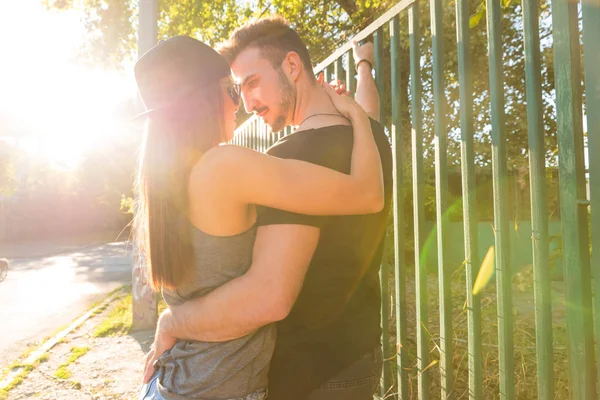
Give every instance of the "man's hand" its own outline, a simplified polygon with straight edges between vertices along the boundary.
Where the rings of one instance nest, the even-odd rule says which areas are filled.
[[[352,41],[353,47],[353,54],[355,65],[359,68],[364,64],[366,65],[367,63],[360,63],[361,60],[366,60],[372,68],[374,65],[374,44],[371,42],[366,42],[361,45],[355,40]]]
[[[355,98],[372,119],[379,121],[380,117],[380,100],[378,90],[372,72],[372,68],[374,65],[374,46],[372,42],[367,42],[361,45],[355,40],[353,40],[353,53],[357,76],[357,84]]]
[[[166,327],[169,322],[170,315],[170,310],[166,309],[161,315],[158,321],[157,328],[155,335],[155,339],[150,351],[146,356],[146,358],[143,376],[143,383],[148,383],[154,374],[155,371],[154,364],[163,354],[165,352],[173,347],[177,341],[177,339],[167,333]]]

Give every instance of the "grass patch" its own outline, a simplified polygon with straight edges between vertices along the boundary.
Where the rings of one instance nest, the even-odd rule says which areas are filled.
[[[71,351],[71,355],[67,363],[70,364],[77,360],[79,358],[84,355],[89,351],[89,347],[73,347]]]
[[[56,377],[60,379],[66,380],[72,376],[72,373],[69,371],[67,366],[65,365],[61,365],[57,370],[54,375]]]
[[[0,390],[0,400],[4,400],[8,398],[8,393],[13,389],[23,382],[25,379],[34,368],[34,365],[19,365],[13,368],[24,368],[13,380],[8,386]]]
[[[537,376],[535,313],[533,294],[533,277],[514,274],[512,295],[514,328],[514,379],[515,399],[536,399],[538,395]],[[451,276],[451,292],[452,314],[454,355],[453,360],[453,394],[456,399],[465,399],[469,398],[468,379],[469,372],[468,359],[468,332],[464,270]],[[483,383],[483,398],[499,398],[498,322],[496,286],[493,279],[480,295],[481,307],[481,328]],[[560,399],[569,398],[567,350],[566,317],[564,302],[564,283],[553,281],[552,290],[553,327],[552,331],[554,348],[553,354],[555,398]],[[429,351],[427,364],[433,363],[427,371],[431,379],[428,385],[431,399],[439,399],[441,391],[440,378],[440,335],[439,286],[436,274],[427,276],[428,304],[429,319],[426,325]],[[404,322],[407,328],[407,343],[401,344],[408,357],[409,398],[416,398],[419,372],[416,367],[417,357],[416,334],[415,279],[408,275],[404,292],[407,300],[407,310]],[[395,313],[393,308],[389,319],[390,349],[396,349]],[[396,364],[395,359],[389,363],[395,380],[396,375]],[[390,293],[394,293],[394,278],[390,276]]]
[[[40,363],[47,362],[49,358],[49,357],[48,353],[45,353],[43,354],[39,357],[37,361]]]
[[[69,379],[72,375],[71,371],[68,370],[68,366],[74,362],[79,358],[84,355],[89,351],[89,347],[73,347],[71,350],[71,354],[68,360],[59,366],[57,370],[54,375],[60,379]]]
[[[132,300],[132,295],[130,294],[117,300],[113,309],[105,319],[95,328],[93,335],[95,337],[103,337],[127,334],[130,332],[132,323],[132,312],[131,308]]]

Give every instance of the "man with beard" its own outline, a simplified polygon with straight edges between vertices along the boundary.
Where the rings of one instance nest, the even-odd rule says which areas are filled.
[[[379,150],[384,174],[385,204],[381,212],[362,216],[307,216],[259,206],[258,228],[252,265],[245,275],[233,279],[206,295],[165,311],[159,319],[154,348],[147,358],[145,378],[151,377],[151,364],[179,338],[189,340],[224,341],[244,336],[269,323],[277,322],[278,337],[270,368],[269,399],[280,400],[300,399],[317,400],[369,400],[378,386],[382,367],[379,269],[392,193],[392,158],[389,142],[380,123],[372,120],[372,128]],[[235,79],[240,84],[246,111],[255,113],[277,132],[288,125],[297,126],[296,132],[281,139],[267,152],[277,157],[299,159],[349,173],[352,144],[352,126],[335,108],[315,77],[306,46],[285,20],[275,17],[260,20],[239,28],[219,50],[229,61]],[[372,74],[373,46],[354,47],[358,78],[356,99],[373,119],[379,116],[379,100]]]

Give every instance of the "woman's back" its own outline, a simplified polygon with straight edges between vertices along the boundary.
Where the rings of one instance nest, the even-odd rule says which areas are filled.
[[[276,333],[274,325],[268,325],[252,333],[241,338],[224,342],[210,342],[180,341],[168,352],[159,359],[159,386],[161,393],[166,399],[208,398],[213,399],[227,399],[244,396],[267,387],[268,368],[274,346]],[[192,227],[192,242],[195,254],[195,268],[193,274],[175,290],[163,289],[163,295],[169,306],[178,305],[192,298],[201,296],[246,272],[251,264],[253,247],[257,228],[254,226],[248,230],[233,236],[213,236]]]

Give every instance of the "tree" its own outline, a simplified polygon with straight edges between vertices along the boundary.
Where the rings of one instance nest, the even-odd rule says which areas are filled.
[[[248,21],[270,14],[280,14],[287,18],[305,41],[315,64],[321,61],[339,45],[372,22],[380,14],[396,2],[392,0],[357,1],[353,0],[324,1],[320,0],[257,0],[250,2],[240,2],[236,0],[183,0],[175,2],[159,1],[159,39],[180,34],[196,36],[213,45],[225,40],[236,27]],[[503,48],[506,126],[509,170],[527,172],[527,116],[525,102],[524,56],[521,7],[517,0],[503,0]],[[135,57],[136,0],[83,0],[82,10],[89,33],[89,43],[86,47],[88,59],[115,67]],[[485,16],[485,1],[471,0],[471,47],[476,163],[485,176],[491,165],[489,76]],[[443,36],[446,106],[446,121],[448,136],[448,167],[460,164],[460,139],[455,7],[454,1],[445,1],[443,8]],[[542,74],[547,165],[556,167],[556,127],[553,97],[554,82],[549,0],[541,1]],[[427,170],[433,170],[433,126],[434,122],[432,80],[432,55],[429,4],[422,1],[420,19],[422,60],[421,64],[422,100],[425,166]],[[403,131],[410,132],[411,122],[408,105],[411,99],[409,88],[409,43],[406,12],[401,21],[401,100],[404,105],[402,119]],[[46,0],[48,7],[61,8],[75,7],[73,0]],[[404,147],[408,151],[403,160],[410,164],[410,135],[406,133]],[[390,115],[390,93],[384,93],[384,106]],[[386,73],[389,78],[389,62],[384,62]],[[389,61],[389,53],[384,51],[384,58]]]

